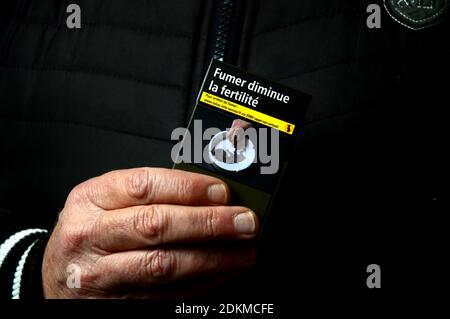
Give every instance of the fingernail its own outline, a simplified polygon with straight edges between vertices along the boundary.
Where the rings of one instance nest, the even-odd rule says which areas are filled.
[[[255,217],[254,213],[249,211],[249,212],[239,214],[235,216],[234,221],[235,229],[237,233],[250,235],[255,233],[256,227]]]
[[[226,204],[227,200],[227,192],[225,186],[222,184],[214,184],[208,187],[208,197],[211,202],[221,204]]]

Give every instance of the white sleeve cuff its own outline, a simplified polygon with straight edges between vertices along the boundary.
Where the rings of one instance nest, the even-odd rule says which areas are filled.
[[[0,245],[0,269],[8,256],[14,247],[26,238],[32,235],[46,233],[48,232],[44,229],[27,229],[18,232],[9,237],[7,240]],[[20,299],[21,282],[23,270],[25,264],[29,253],[31,249],[37,241],[36,239],[25,251],[22,255],[19,262],[14,274],[14,278],[12,288],[12,293],[11,295],[12,299]]]

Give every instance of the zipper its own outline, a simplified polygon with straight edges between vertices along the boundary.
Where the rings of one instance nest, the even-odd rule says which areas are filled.
[[[243,17],[244,0],[216,0],[213,18],[211,25],[212,27],[209,40],[209,51],[208,57],[209,61],[211,58],[232,64],[236,64],[239,50],[239,45],[242,31]]]

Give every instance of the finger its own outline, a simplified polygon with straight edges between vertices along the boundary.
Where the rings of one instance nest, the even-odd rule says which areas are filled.
[[[86,199],[91,203],[105,210],[117,209],[131,206],[161,203],[192,205],[222,205],[226,204],[229,198],[229,190],[225,183],[214,177],[177,170],[164,169],[160,168],[137,168],[133,169],[114,171],[92,179],[76,187],[71,195],[74,197],[81,197]]]
[[[251,123],[248,122],[243,120],[237,119],[233,121],[232,126],[234,128],[240,128],[245,129],[251,126]]]
[[[244,207],[214,206],[201,206],[197,207],[174,205],[161,205],[139,206],[113,211],[102,214],[97,223],[92,241],[93,246],[109,252],[133,249],[163,244],[204,242],[214,240],[242,240],[254,238],[258,232],[259,224],[256,214]]]
[[[233,142],[233,138],[234,138],[236,132],[236,128],[233,127],[229,129],[227,133],[227,136],[230,141]]]
[[[105,256],[97,260],[96,264],[102,271],[102,276],[97,280],[101,280],[100,285],[105,288],[123,287],[139,287],[157,285],[170,283],[189,278],[224,273],[246,268],[254,264],[256,257],[256,249],[252,246],[240,248],[228,249],[177,249],[167,250],[159,249],[151,251],[143,250],[122,252]]]

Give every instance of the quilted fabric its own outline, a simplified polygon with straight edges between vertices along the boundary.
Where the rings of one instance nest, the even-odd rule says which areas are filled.
[[[331,262],[346,259],[348,263],[357,255],[362,263],[390,248],[389,254],[395,255],[395,248],[405,240],[411,241],[422,216],[411,212],[419,209],[424,214],[433,214],[429,203],[441,195],[439,178],[444,162],[443,154],[445,119],[441,114],[448,105],[447,81],[441,79],[449,73],[449,21],[422,31],[410,31],[383,14],[381,30],[367,29],[365,7],[373,1],[311,0],[252,0],[244,2],[242,26],[233,43],[237,57],[232,63],[311,94],[312,100],[303,129],[302,140],[292,160],[276,206],[268,227],[267,259],[254,279],[263,274],[269,284],[277,285],[278,276],[267,276],[267,271],[279,268],[280,258],[294,251],[306,256],[301,273],[328,271],[327,267]],[[51,227],[71,188],[90,177],[115,169],[142,166],[171,166],[170,152],[172,144],[170,134],[175,127],[186,125],[209,58],[208,52],[214,11],[211,1],[78,0],[82,11],[82,29],[68,30],[65,23],[67,1],[17,1],[0,1],[0,207],[9,214],[0,217],[17,226]],[[314,286],[328,285],[326,277],[305,278],[298,275],[292,282],[314,281]],[[340,280],[355,280],[350,266]],[[370,257],[360,247],[361,242],[372,248]]]

